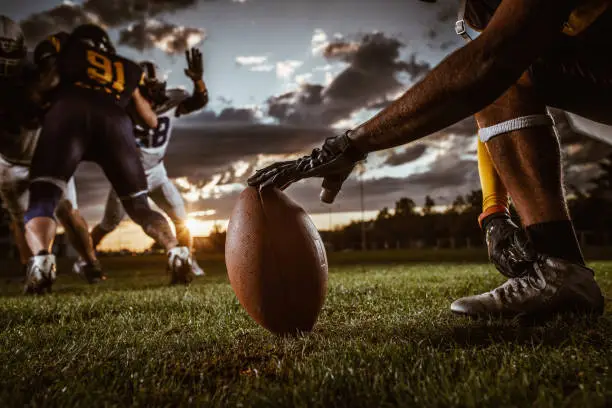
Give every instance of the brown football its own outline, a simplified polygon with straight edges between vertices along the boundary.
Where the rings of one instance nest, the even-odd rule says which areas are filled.
[[[261,193],[255,188],[250,187],[242,192],[231,215],[227,232],[225,252],[226,265],[230,283],[240,303],[251,317],[263,327],[276,334],[290,334],[312,330],[324,302],[327,288],[328,265],[323,241],[308,214],[281,191],[275,188],[266,188]]]

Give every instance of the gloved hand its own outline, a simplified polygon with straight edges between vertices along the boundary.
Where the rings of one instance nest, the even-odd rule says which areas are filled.
[[[304,178],[323,177],[321,200],[326,203],[332,203],[340,190],[343,183],[348,177],[358,162],[366,159],[366,154],[355,148],[347,132],[343,135],[326,139],[322,147],[313,150],[311,155],[292,161],[278,162],[258,171],[248,179],[248,185],[263,188],[271,185],[283,190],[291,184]]]
[[[204,74],[203,61],[202,55],[201,51],[196,48],[192,48],[185,52],[186,56],[187,63],[187,67],[184,72],[186,76],[193,80],[195,82],[202,79]]]
[[[513,222],[507,212],[502,212],[489,215],[483,220],[482,225],[485,235],[489,258],[500,272],[507,277],[512,278],[522,275],[527,269],[536,259],[537,255],[526,235],[523,230]]]

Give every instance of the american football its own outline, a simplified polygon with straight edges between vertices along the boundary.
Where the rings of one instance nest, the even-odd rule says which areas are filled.
[[[323,305],[326,293],[328,268],[324,245],[316,228],[305,211],[278,189],[271,188],[260,191],[251,187],[241,194],[231,215],[226,237],[226,264],[230,283],[239,301],[253,319],[271,332],[285,334],[311,330]]]
[[[612,407],[612,56],[612,0],[5,0],[0,7],[0,407],[414,407]]]

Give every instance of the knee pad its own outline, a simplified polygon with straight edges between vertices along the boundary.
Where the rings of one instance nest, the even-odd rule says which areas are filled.
[[[55,219],[55,210],[63,194],[63,189],[56,184],[58,183],[43,181],[33,181],[30,186],[30,200],[28,208],[24,217],[24,222],[26,223],[34,218],[43,217]]]

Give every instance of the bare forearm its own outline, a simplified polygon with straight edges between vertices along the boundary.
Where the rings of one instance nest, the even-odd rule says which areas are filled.
[[[380,150],[410,142],[442,129],[484,108],[502,94],[557,37],[569,13],[576,4],[577,0],[504,0],[481,36],[449,56],[424,79],[386,109],[354,131],[350,136],[355,142],[356,147],[365,152]]]
[[[150,104],[140,93],[138,89],[136,89],[133,94],[132,102],[134,114],[133,119],[135,119],[137,123],[143,124],[150,128],[155,129],[158,125],[158,120],[157,115],[152,108]]]
[[[473,42],[452,54],[422,80],[384,110],[352,132],[350,137],[361,151],[367,152],[381,150],[414,141],[446,127],[477,112],[493,101],[520,76],[521,71],[516,69],[512,70],[505,69],[493,59],[490,53],[485,52],[480,44]]]

